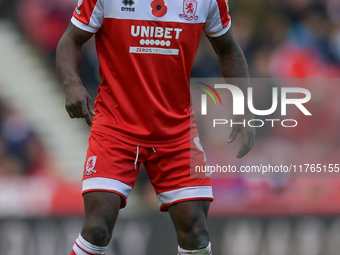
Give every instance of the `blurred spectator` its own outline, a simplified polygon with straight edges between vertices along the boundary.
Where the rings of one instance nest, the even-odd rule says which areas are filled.
[[[26,38],[30,41],[32,45],[46,56],[47,60],[51,65],[54,68],[56,48],[60,38],[68,26],[69,25],[72,13],[77,3],[77,0],[21,0],[19,3],[17,15],[19,24]],[[95,50],[94,41],[93,37],[83,48],[83,57],[82,66],[80,70],[80,75],[85,86],[93,98],[96,96],[97,87],[100,82],[100,79],[98,73],[98,62]]]
[[[44,173],[46,169],[51,169],[47,167],[47,157],[44,147],[31,129],[27,125],[16,111],[6,106],[0,97],[0,178],[6,176],[29,175]]]
[[[26,37],[35,47],[39,49],[45,54],[49,55],[53,59],[56,48],[58,42],[68,25],[73,10],[77,2],[73,0],[53,0],[49,1],[45,0],[20,0],[18,8],[18,16],[19,23]]]

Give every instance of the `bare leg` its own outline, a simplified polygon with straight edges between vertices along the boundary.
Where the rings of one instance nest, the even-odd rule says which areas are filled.
[[[83,227],[81,234],[84,239],[90,243],[97,246],[104,246],[108,245],[109,241],[111,240],[113,228],[117,219],[120,207],[122,197],[116,193],[95,191],[93,192],[89,192],[84,194],[85,213],[85,217]]]
[[[208,246],[209,242],[209,237],[207,223],[207,216],[209,208],[210,201],[206,200],[197,200],[191,201],[182,202],[169,206],[168,209],[176,230],[177,235],[178,243],[181,248],[189,250],[193,250],[202,249]]]

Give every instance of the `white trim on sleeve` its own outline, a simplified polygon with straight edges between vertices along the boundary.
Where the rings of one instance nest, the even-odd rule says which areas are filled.
[[[225,34],[230,28],[231,26],[231,20],[230,18],[229,24],[224,28],[216,32],[210,33],[206,33],[207,36],[212,37],[218,37]]]
[[[159,207],[160,207],[165,204],[170,204],[177,201],[182,200],[197,198],[213,198],[212,190],[212,186],[195,186],[193,187],[188,187],[170,191],[158,194],[157,198]]]
[[[97,31],[97,29],[83,23],[78,20],[73,16],[72,15],[71,21],[73,24],[74,25],[80,29],[91,33],[96,33]]]
[[[84,192],[90,190],[103,190],[114,191],[118,192],[123,195],[127,198],[132,189],[131,187],[124,183],[114,179],[112,179],[101,177],[93,177],[95,178],[90,178],[83,180],[82,185],[82,191]]]

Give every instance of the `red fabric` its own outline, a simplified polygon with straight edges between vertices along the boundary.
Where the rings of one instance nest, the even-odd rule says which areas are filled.
[[[216,0],[218,4],[219,12],[220,10],[220,15],[223,27],[225,27],[229,24],[230,20],[230,16],[228,12],[228,4],[226,0]]]
[[[198,165],[201,166],[208,163],[204,160],[204,152],[198,149],[194,143],[193,139],[180,145],[173,147],[156,147],[154,152],[153,148],[139,147],[138,153],[137,157],[137,146],[125,143],[113,137],[99,133],[91,132],[87,154],[87,158],[85,166],[83,180],[92,178],[99,177],[117,180],[133,188],[138,172],[139,165],[143,162],[150,180],[154,187],[157,194],[183,188],[197,186],[211,186],[211,178],[192,178],[190,174],[190,170],[194,171],[194,166]],[[96,161],[89,168],[88,164],[88,159],[94,156],[96,157]],[[135,169],[134,163],[136,159],[139,159]],[[88,168],[95,170],[89,173]],[[125,202],[120,206],[125,207]]]
[[[190,99],[189,79],[193,61],[199,42],[201,33],[203,29],[203,24],[175,23],[171,22],[162,24],[164,37],[156,39],[171,42],[170,46],[163,49],[179,49],[179,55],[144,54],[130,53],[130,46],[141,47],[140,41],[147,38],[141,36],[141,26],[158,27],[154,21],[104,19],[103,25],[96,35],[96,42],[100,65],[100,73],[102,80],[95,103],[96,115],[93,120],[92,131],[104,132],[128,143],[144,146],[155,147],[159,145],[169,147],[180,144],[190,139],[190,128],[193,136],[197,135],[195,120],[192,110]],[[139,36],[133,36],[131,31],[137,32],[140,27],[140,32]],[[165,28],[169,28],[169,33],[165,39]]]
[[[77,9],[81,12],[81,15],[78,15],[75,10],[73,13],[73,16],[77,18],[80,21],[85,24],[89,24],[92,13],[95,7],[95,6],[99,0],[86,0],[80,5],[81,6],[77,5]]]

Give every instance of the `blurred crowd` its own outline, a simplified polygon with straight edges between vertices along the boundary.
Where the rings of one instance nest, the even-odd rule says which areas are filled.
[[[236,1],[229,1],[233,32],[236,39],[242,48],[247,59],[252,77],[340,77],[340,2],[335,0],[238,0]],[[77,2],[76,0],[16,0],[10,1],[0,0],[0,6],[3,13],[10,13],[19,26],[26,38],[38,49],[45,54],[54,69],[54,59],[56,46],[58,41],[70,22],[70,18]],[[220,74],[213,51],[207,40],[202,40],[192,73],[192,77],[211,77],[220,76]],[[90,41],[84,48],[84,56],[81,74],[86,87],[90,90],[91,94],[95,96],[97,87],[100,82],[97,70],[98,64],[94,48],[94,42]]]
[[[239,0],[237,1],[229,1],[233,33],[244,52],[249,65],[251,77],[340,77],[340,2],[335,0]],[[214,70],[201,63],[195,63],[192,77],[203,77],[219,76],[218,66],[214,63]],[[200,60],[211,59],[213,51],[198,51]],[[208,49],[208,42],[204,40],[204,48]]]
[[[252,1],[238,1],[240,4],[240,9],[235,14],[235,26],[234,30],[240,44],[243,48],[248,59],[252,75],[252,77],[294,77],[298,78],[309,77],[340,77],[340,71],[339,67],[340,59],[340,2],[337,0],[331,0],[313,1],[309,0],[261,1],[254,0]]]
[[[0,179],[3,178],[17,176],[26,176],[39,175],[50,169],[47,165],[48,160],[46,150],[41,141],[23,119],[19,112],[15,109],[8,106],[0,95]]]
[[[249,66],[251,77],[266,78],[309,78],[324,77],[333,78],[340,77],[340,0],[229,0],[232,21],[232,29],[236,39],[244,52]],[[338,98],[340,84],[326,85],[322,87],[314,86],[312,93],[313,97],[309,106],[313,114],[313,122],[302,118],[305,116],[294,116],[301,124],[293,132],[283,129],[263,129],[259,130],[255,149],[245,158],[247,165],[262,160],[275,163],[294,161],[297,155],[307,163],[311,159],[317,159],[321,163],[338,163],[340,136],[336,133],[340,126],[340,104]],[[0,17],[14,20],[26,39],[43,55],[54,71],[55,52],[58,41],[68,25],[77,0],[0,0]],[[24,153],[33,146],[38,152],[41,146],[29,129],[23,123],[12,129],[11,125],[16,122],[22,123],[14,111],[0,110],[0,155],[11,155],[7,160],[13,157],[21,157],[21,166],[16,166],[19,172],[34,172],[34,152]],[[250,195],[249,190],[261,190],[261,192],[252,194],[270,194],[267,189],[282,190],[287,187],[288,182],[273,179],[262,181],[234,179],[234,180],[221,179],[213,181],[221,195],[230,189],[233,194],[239,192]],[[207,39],[203,35],[193,68],[191,77],[219,77],[220,73],[214,52]],[[85,45],[83,53],[83,64],[80,72],[84,84],[94,98],[100,80],[98,73],[98,64],[93,39]],[[262,106],[271,105],[271,97],[262,95],[258,101]],[[225,151],[225,144],[220,143],[213,154],[218,155],[218,151]],[[234,157],[228,156],[229,163],[236,165],[240,163]],[[322,192],[323,188],[317,190],[311,188],[311,199],[315,198],[315,192]],[[210,134],[212,140],[222,140]],[[309,88],[308,84],[299,86]],[[339,186],[336,178],[334,185]],[[212,163],[215,156],[210,156]],[[301,204],[300,199],[296,204]],[[146,182],[146,178],[140,178]]]

